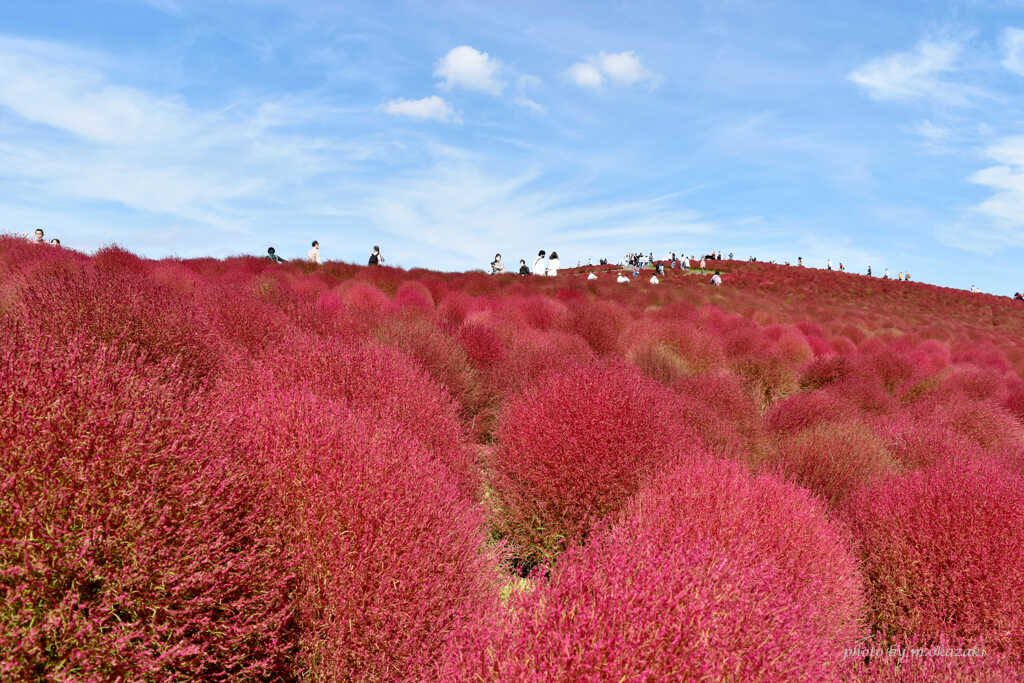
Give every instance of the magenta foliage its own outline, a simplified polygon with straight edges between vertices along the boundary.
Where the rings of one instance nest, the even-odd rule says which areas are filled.
[[[318,679],[414,680],[431,667],[448,633],[464,618],[488,615],[496,605],[495,575],[496,557],[484,549],[483,509],[467,500],[444,466],[407,431],[389,417],[350,410],[336,401],[313,395],[299,388],[268,388],[251,393],[235,391],[229,400],[238,402],[238,440],[251,445],[251,474],[265,482],[267,496],[264,506],[289,526],[290,545],[299,556],[296,606],[299,611],[299,665]]]
[[[237,462],[230,442],[209,417],[211,405],[196,396],[177,368],[166,363],[144,364],[130,349],[116,351],[71,338],[57,344],[10,329],[0,352],[0,383],[6,390],[0,405],[0,537],[0,675],[7,680],[41,677],[63,679],[197,679],[274,678],[288,674],[294,651],[292,606],[293,573],[276,521],[259,503],[259,491]]]
[[[860,579],[844,530],[826,520],[822,507],[803,491],[769,476],[751,477],[739,464],[697,456],[657,479],[626,507],[617,526],[594,533],[585,547],[573,547],[555,565],[549,582],[535,577],[532,590],[513,597],[503,620],[480,622],[457,633],[449,645],[441,674],[449,680],[842,680],[842,648],[860,643],[863,602]]]
[[[525,560],[543,560],[584,539],[593,523],[617,510],[638,489],[643,477],[697,444],[688,429],[677,422],[678,397],[668,389],[627,367],[609,364],[580,365],[550,377],[544,377],[507,404],[501,418],[492,482],[499,511],[498,525]]]
[[[937,463],[933,468],[868,487],[850,498],[848,512],[868,581],[871,615],[874,625],[889,641],[913,640],[930,646],[943,637],[980,640],[991,650],[1004,651],[1020,659],[1024,654],[1024,632],[1021,628],[1020,606],[1024,600],[1024,479],[989,458],[977,456]]]

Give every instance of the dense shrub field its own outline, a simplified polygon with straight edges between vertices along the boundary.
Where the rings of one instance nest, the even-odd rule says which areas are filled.
[[[670,268],[660,284],[617,284],[610,268],[566,269],[556,279],[268,261],[249,258],[150,261],[111,246],[92,256],[0,237],[0,680],[463,680],[1010,681],[1024,678],[1024,305],[1006,299],[914,283],[760,263],[721,262],[723,287]]]

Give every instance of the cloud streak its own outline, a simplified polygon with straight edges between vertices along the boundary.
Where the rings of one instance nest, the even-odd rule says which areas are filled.
[[[965,105],[986,94],[982,89],[951,80],[948,76],[956,72],[963,47],[961,42],[950,40],[922,40],[912,50],[894,53],[874,59],[854,70],[848,76],[851,81],[862,88],[872,97],[879,100],[906,101],[925,99],[952,105]]]
[[[462,123],[462,115],[457,112],[441,97],[435,95],[416,100],[400,99],[390,100],[383,105],[384,112],[392,115],[409,117],[417,119],[424,119],[458,123]]]

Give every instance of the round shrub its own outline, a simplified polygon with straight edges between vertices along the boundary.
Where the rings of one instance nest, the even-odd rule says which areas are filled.
[[[497,510],[496,527],[513,542],[526,563],[550,558],[568,546],[584,540],[593,522],[615,512],[637,489],[646,473],[657,470],[666,460],[697,442],[679,421],[675,393],[626,366],[596,364],[579,365],[540,380],[507,403],[500,419],[492,482]]]
[[[0,381],[6,392],[0,403],[0,570],[0,674],[4,679],[173,680],[271,679],[287,676],[295,648],[292,605],[293,567],[281,528],[261,506],[260,490],[241,465],[232,435],[219,432],[209,416],[213,407],[190,393],[191,385],[168,363],[144,363],[127,351],[114,351],[76,338],[55,343],[11,333],[0,347]]]
[[[988,649],[1007,652],[1018,658],[1024,655],[1024,631],[1020,630],[1024,612],[1024,478],[986,457],[940,462],[930,469],[883,482],[853,494],[848,502],[848,515],[867,578],[871,620],[887,642],[913,641],[932,646],[942,638],[981,640]]]
[[[794,434],[784,436],[779,440],[774,469],[821,496],[831,505],[837,504],[854,490],[875,480],[897,473],[900,466],[888,452],[883,443],[868,426],[855,419],[819,424]]]
[[[323,680],[420,680],[431,669],[449,632],[467,617],[491,615],[497,604],[497,558],[485,547],[483,510],[462,495],[457,480],[405,429],[388,417],[348,409],[340,403],[298,388],[263,387],[251,394],[243,391],[230,398],[244,443],[250,444],[250,469],[266,488],[264,505],[289,525],[290,545],[298,551],[296,603],[300,629],[297,673]]]
[[[532,590],[512,596],[503,620],[481,622],[460,632],[447,649],[440,675],[448,680],[843,680],[842,651],[862,638],[860,619],[864,606],[859,574],[844,529],[828,521],[820,504],[803,491],[771,476],[752,477],[739,464],[697,456],[658,477],[625,508],[617,525],[594,533],[586,547],[573,547],[555,565],[549,582],[538,577]]]
[[[853,413],[853,408],[833,392],[821,390],[800,392],[787,397],[776,403],[771,407],[765,417],[766,427],[771,431],[790,433],[808,428],[822,422],[838,420]]]

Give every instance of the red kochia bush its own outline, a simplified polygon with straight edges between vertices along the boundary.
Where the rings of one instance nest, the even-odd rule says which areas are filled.
[[[842,680],[842,652],[862,638],[859,619],[864,607],[859,574],[844,530],[828,521],[820,504],[803,491],[771,476],[751,477],[740,464],[696,456],[658,478],[624,509],[620,524],[594,533],[586,547],[573,547],[556,563],[549,583],[538,578],[533,591],[513,596],[503,622],[484,622],[457,634],[447,649],[441,676],[448,680],[510,681],[515,680],[708,680]]]
[[[618,351],[620,337],[629,319],[627,312],[620,305],[607,301],[596,300],[588,303],[574,305],[569,326],[571,330],[586,340],[597,354],[602,355],[612,354]]]
[[[292,568],[275,522],[262,513],[258,488],[245,475],[229,434],[217,433],[207,414],[211,405],[195,399],[174,366],[142,362],[128,350],[119,352],[71,338],[51,345],[7,327],[0,356],[0,526],[0,677],[6,680],[51,679],[112,680],[184,680],[271,679],[286,676],[294,650],[291,600]]]
[[[488,615],[496,606],[496,560],[485,548],[483,509],[465,499],[446,469],[407,432],[389,418],[350,410],[339,403],[294,388],[272,389],[232,397],[239,403],[241,439],[253,444],[252,475],[266,482],[268,493],[264,504],[289,525],[291,546],[299,553],[297,603],[301,628],[299,670],[315,680],[419,680],[431,666],[449,632],[463,617]]]
[[[836,504],[856,489],[873,481],[899,471],[899,464],[888,452],[880,438],[866,425],[855,419],[819,424],[799,432],[785,435],[779,439],[774,469],[820,495],[830,504]]]
[[[593,522],[617,510],[637,489],[646,473],[659,469],[664,462],[689,446],[688,430],[678,422],[675,394],[629,367],[597,363],[575,367],[543,379],[509,402],[500,418],[493,482],[498,510],[497,526],[517,546],[522,558],[530,561],[548,558],[584,538]]]
[[[978,456],[937,464],[934,468],[878,484],[856,493],[849,501],[848,512],[868,581],[871,617],[876,628],[890,641],[911,640],[931,645],[943,638],[982,640],[988,649],[1005,651],[1020,659],[1024,654],[1024,534],[1024,479],[989,458]]]
[[[773,431],[789,433],[808,428],[822,422],[838,420],[855,412],[853,407],[834,392],[825,390],[798,392],[774,404],[767,414],[765,419],[767,428]]]

